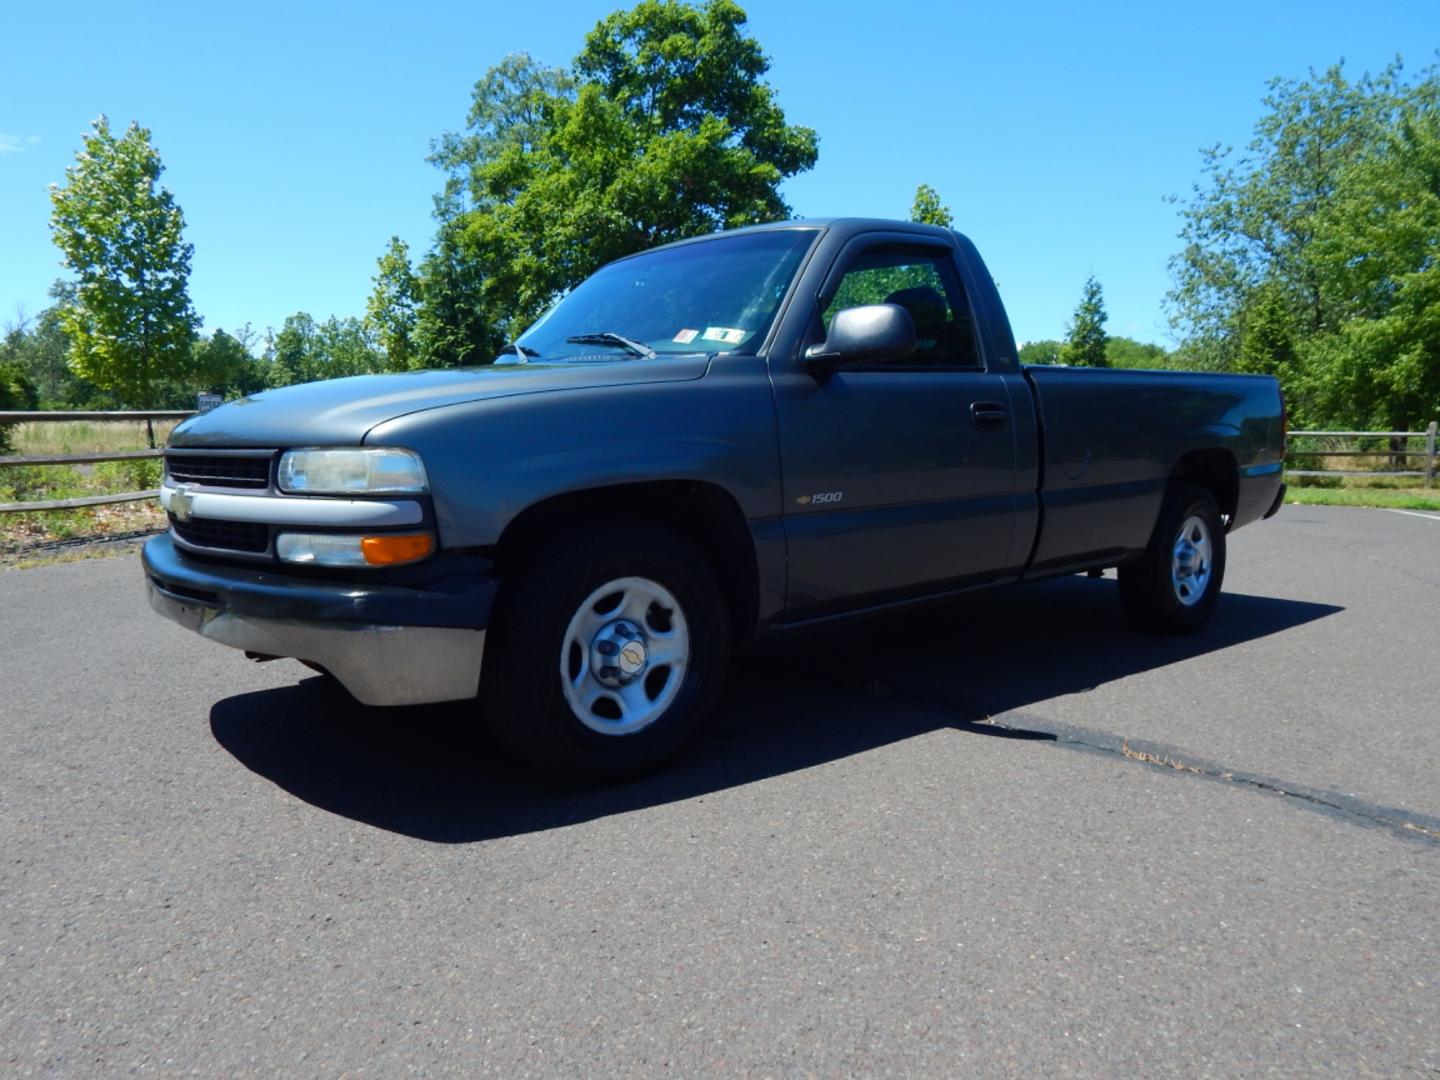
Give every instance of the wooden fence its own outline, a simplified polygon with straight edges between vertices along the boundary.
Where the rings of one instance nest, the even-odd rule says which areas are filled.
[[[1421,468],[1355,469],[1286,469],[1286,475],[1294,477],[1368,477],[1421,479],[1425,487],[1432,487],[1437,471],[1437,422],[1432,421],[1424,431],[1293,431],[1288,434],[1287,459],[1319,458],[1387,459],[1396,464],[1420,462]],[[1361,440],[1385,441],[1385,447],[1368,448],[1354,445]],[[1297,448],[1295,444],[1299,441],[1326,443],[1328,445]]]
[[[0,412],[0,425],[24,423],[48,423],[90,421],[102,422],[131,421],[182,420],[195,414],[191,411],[179,410],[154,411],[16,411]],[[147,450],[25,456],[0,456],[0,467],[88,464],[162,457],[163,450],[158,449]],[[158,489],[65,499],[0,503],[0,514],[10,513],[76,509],[94,506],[140,501],[158,497]]]

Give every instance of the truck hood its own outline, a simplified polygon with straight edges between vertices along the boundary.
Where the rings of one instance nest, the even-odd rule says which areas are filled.
[[[351,377],[266,390],[187,419],[172,432],[170,447],[278,447],[300,445],[357,445],[375,425],[413,413],[481,400],[522,395],[696,379],[706,372],[709,354],[688,354],[647,360],[592,360],[563,363],[514,364]]]

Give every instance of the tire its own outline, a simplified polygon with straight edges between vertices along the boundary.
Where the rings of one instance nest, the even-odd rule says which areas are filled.
[[[717,579],[699,550],[680,534],[657,524],[619,522],[575,530],[568,538],[537,551],[503,583],[489,630],[481,691],[481,707],[494,733],[506,747],[546,776],[566,783],[601,784],[641,775],[666,762],[697,736],[723,685],[728,663],[730,638],[728,610]]]
[[[1133,622],[1146,629],[1168,633],[1186,633],[1196,630],[1208,620],[1219,598],[1226,566],[1226,535],[1216,500],[1208,490],[1193,484],[1177,483],[1169,487],[1153,534],[1144,554],[1138,560],[1118,567],[1119,590],[1123,606]]]

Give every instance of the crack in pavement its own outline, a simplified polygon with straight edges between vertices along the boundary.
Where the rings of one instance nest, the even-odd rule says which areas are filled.
[[[1337,792],[1316,789],[1267,776],[1241,771],[1191,756],[1178,748],[1134,740],[1105,732],[1051,720],[1018,710],[1008,714],[1020,718],[1025,726],[1004,723],[987,714],[981,716],[949,700],[910,688],[885,686],[883,695],[915,706],[934,708],[960,718],[959,727],[989,735],[994,728],[1009,738],[1051,742],[1058,747],[1093,753],[1177,774],[1187,774],[1276,796],[1356,825],[1381,828],[1408,839],[1440,845],[1440,818],[1379,804]]]

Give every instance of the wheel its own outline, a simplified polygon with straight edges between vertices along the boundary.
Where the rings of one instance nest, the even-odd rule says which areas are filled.
[[[565,782],[601,783],[640,775],[668,760],[697,735],[724,682],[729,650],[728,612],[719,584],[699,550],[681,535],[658,525],[621,523],[586,530],[536,553],[504,581],[488,636],[481,695],[482,709],[499,740],[541,772]]]
[[[1157,524],[1148,547],[1140,559],[1118,568],[1121,601],[1131,619],[1144,628],[1172,633],[1183,633],[1195,630],[1209,618],[1219,598],[1226,564],[1226,535],[1217,502],[1208,490],[1193,484],[1173,484],[1167,492]]]

